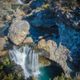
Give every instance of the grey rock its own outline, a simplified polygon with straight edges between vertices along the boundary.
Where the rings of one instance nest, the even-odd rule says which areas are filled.
[[[10,29],[9,27],[9,32],[8,36],[11,41],[15,44],[17,45],[21,44],[26,37],[27,34],[29,34],[29,30],[30,26],[28,22],[23,20],[22,21],[20,20],[15,20],[11,25]]]

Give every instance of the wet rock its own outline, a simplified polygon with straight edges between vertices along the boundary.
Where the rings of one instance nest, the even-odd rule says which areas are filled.
[[[15,44],[17,45],[21,44],[26,37],[27,34],[29,34],[29,30],[30,26],[28,22],[23,20],[22,21],[20,20],[15,20],[12,24],[10,28],[9,27],[9,32],[8,36],[11,41]]]
[[[66,77],[70,77],[70,73],[71,69],[68,67],[68,63],[66,62],[68,59],[69,53],[70,53],[69,49],[68,49],[64,46],[60,44],[59,45],[58,47],[57,44],[55,41],[51,40],[45,41],[47,40],[43,39],[38,43],[38,48],[40,48],[46,50],[48,52],[49,52],[50,57],[49,55],[48,58],[60,64],[60,65],[63,69],[65,73]],[[45,54],[44,56],[46,57]]]

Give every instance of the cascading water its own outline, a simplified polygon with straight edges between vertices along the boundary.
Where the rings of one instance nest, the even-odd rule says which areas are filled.
[[[21,0],[17,0],[18,3],[20,4],[24,4]]]
[[[26,46],[20,47],[22,48],[17,48],[15,45],[12,50],[9,51],[9,53],[11,60],[15,62],[16,64],[21,66],[23,70],[25,78],[26,79],[30,77],[31,76],[33,76],[37,78],[40,73],[39,70],[39,63],[38,58],[39,60],[38,56],[38,53],[35,53],[30,47]]]

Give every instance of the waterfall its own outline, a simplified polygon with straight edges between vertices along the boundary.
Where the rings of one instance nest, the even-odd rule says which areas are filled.
[[[21,0],[17,0],[18,3],[20,4],[24,4]]]
[[[19,48],[15,46],[14,46],[12,50],[9,50],[9,55],[11,60],[13,61],[18,65],[20,65],[23,70],[25,78],[26,79],[30,77],[31,76],[38,77],[39,73],[40,75],[39,68],[39,63],[38,59],[39,61],[38,54],[39,53],[35,53],[31,48],[27,46],[23,46],[20,48]]]

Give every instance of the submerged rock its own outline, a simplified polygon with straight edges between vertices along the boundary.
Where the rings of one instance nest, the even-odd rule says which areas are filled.
[[[17,45],[21,44],[26,37],[27,34],[29,34],[29,30],[30,26],[28,22],[23,20],[22,21],[20,20],[15,20],[12,24],[10,28],[9,27],[9,32],[8,36],[11,41],[15,44]]]

